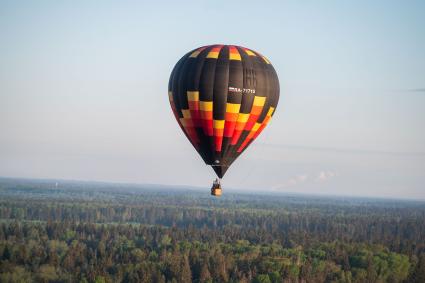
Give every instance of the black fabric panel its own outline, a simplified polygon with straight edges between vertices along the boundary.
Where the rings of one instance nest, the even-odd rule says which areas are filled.
[[[267,97],[268,93],[265,70],[264,67],[265,63],[262,58],[261,58],[257,56],[255,57],[251,56],[253,64],[253,68],[255,72],[255,76],[256,86],[255,85],[256,91],[256,96]]]
[[[261,73],[265,76],[263,77],[264,83],[264,89],[265,87],[264,93],[267,98],[266,99],[264,106],[260,115],[257,121],[258,123],[262,123],[264,120],[271,104],[271,97],[273,85],[271,84],[273,83],[268,68],[269,64],[259,64],[259,68],[263,69],[262,70]]]
[[[269,68],[269,74],[272,79],[273,83],[273,87],[271,90],[271,104],[276,110],[277,104],[278,106],[279,99],[280,87],[277,74],[273,66],[270,63]]]
[[[191,60],[187,60],[187,56],[183,62],[182,61],[182,66],[178,73],[177,72],[176,85],[176,100],[175,100],[178,104],[178,108],[179,110],[184,109],[188,109],[188,104],[186,92],[188,88],[187,83],[188,85],[187,77],[186,75],[191,66]]]
[[[242,61],[236,60],[230,60],[229,65],[229,76],[228,87],[243,89],[244,85],[243,84],[244,75],[243,77],[243,68]],[[227,102],[236,104],[240,104],[242,100],[242,96],[241,94],[236,92],[228,91]]]
[[[202,68],[199,84],[200,100],[203,101],[213,101],[213,92],[215,73],[216,59],[210,58],[205,58]],[[207,48],[206,53],[207,54],[214,46],[210,46],[212,47]]]
[[[213,120],[224,120],[226,106],[228,86],[229,76],[229,51],[227,45],[221,49],[216,63],[215,72],[213,91]]]
[[[256,71],[254,68],[252,57],[247,55],[245,51],[238,49],[240,53],[242,58],[243,74],[243,89],[252,89],[256,90],[257,81],[256,80]],[[242,93],[242,97],[241,104],[240,113],[250,113],[254,97],[256,94],[250,92]]]
[[[229,167],[227,166],[214,166],[212,167],[216,174],[219,178],[223,178],[224,176],[224,175]]]
[[[199,91],[200,78],[201,78],[204,62],[209,48],[205,48],[196,58],[189,58],[186,60],[191,60],[195,62],[190,71],[187,75],[189,82],[188,86],[190,91]],[[190,54],[193,53],[192,51]]]
[[[214,87],[215,71],[217,59],[211,58],[205,58],[201,73],[199,85],[199,91],[200,101],[213,101],[214,95]],[[214,140],[213,136],[209,137],[204,135],[205,149],[208,153],[208,160],[207,164],[212,164],[215,159]],[[216,46],[214,45],[207,48],[206,56],[210,50]]]
[[[180,94],[178,92],[178,79],[181,75],[181,70],[187,57],[190,55],[186,54],[184,57],[179,60],[174,69],[170,78],[169,84],[169,88],[172,92],[174,104],[178,114],[180,118],[183,117],[181,110],[181,107],[179,101]]]

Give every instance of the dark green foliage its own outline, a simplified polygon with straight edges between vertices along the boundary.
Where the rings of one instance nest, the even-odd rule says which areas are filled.
[[[213,199],[205,193],[191,192],[138,191],[134,188],[117,188],[70,184],[63,188],[46,189],[47,185],[42,183],[19,184],[0,181],[0,282],[252,282],[425,282],[425,208],[423,203],[357,199],[350,200],[285,196],[226,195],[221,199]]]

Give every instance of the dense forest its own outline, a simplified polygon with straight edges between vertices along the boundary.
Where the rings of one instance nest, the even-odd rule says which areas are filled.
[[[82,182],[4,179],[0,180],[0,282],[297,282],[425,282],[425,202],[417,201],[308,196],[284,194],[254,194],[225,192],[222,198],[209,197],[208,190],[200,191],[195,189]]]

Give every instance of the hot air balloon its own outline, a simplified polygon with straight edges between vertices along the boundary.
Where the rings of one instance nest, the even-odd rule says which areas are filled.
[[[230,166],[243,151],[249,146],[268,124],[275,111],[279,98],[279,83],[277,75],[269,60],[258,52],[239,46],[218,44],[201,47],[193,50],[184,55],[176,64],[170,76],[168,88],[169,99],[175,118],[188,139],[207,165],[212,167],[219,179],[215,181],[211,190],[213,195],[221,195],[220,181]]]

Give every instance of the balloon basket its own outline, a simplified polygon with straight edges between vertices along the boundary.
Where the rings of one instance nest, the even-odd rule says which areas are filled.
[[[222,190],[221,186],[220,181],[216,179],[213,183],[213,184],[211,188],[211,195],[218,197],[222,195]]]

